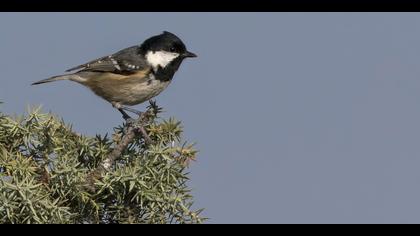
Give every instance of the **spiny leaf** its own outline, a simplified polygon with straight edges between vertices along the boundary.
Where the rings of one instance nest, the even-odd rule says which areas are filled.
[[[92,137],[79,134],[73,131],[72,125],[66,124],[63,119],[49,113],[43,114],[40,107],[28,109],[28,114],[14,117],[8,116],[0,112],[0,203],[0,223],[201,223],[205,219],[201,217],[201,210],[195,211],[192,207],[192,198],[187,183],[189,173],[186,170],[185,161],[195,158],[197,152],[192,146],[181,140],[182,130],[181,122],[172,117],[167,120],[162,120],[157,116],[163,110],[153,102],[149,105],[151,109],[146,118],[145,127],[155,144],[146,146],[140,136],[135,138],[116,162],[115,168],[99,176],[92,174],[97,167],[119,142],[126,133],[126,128],[122,126],[115,127],[112,135],[96,135]],[[90,186],[96,188],[94,192],[89,191]]]

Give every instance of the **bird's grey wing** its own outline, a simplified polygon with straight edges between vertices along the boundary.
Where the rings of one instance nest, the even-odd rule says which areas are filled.
[[[138,52],[138,46],[134,46],[129,48],[124,49],[114,54],[96,59],[89,62],[72,68],[67,70],[66,72],[77,70],[86,71],[108,72],[117,73],[133,73],[139,70],[145,70],[149,67],[144,58]]]
[[[92,70],[96,69],[100,70],[111,71],[116,69],[112,62],[111,58],[110,57],[112,56],[106,56],[91,61],[87,63],[68,69],[66,72],[70,72],[76,70],[86,70],[90,69]]]

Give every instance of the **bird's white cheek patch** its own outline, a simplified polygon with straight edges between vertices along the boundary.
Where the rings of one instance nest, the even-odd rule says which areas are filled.
[[[164,51],[159,51],[153,52],[151,51],[146,54],[146,59],[151,66],[156,70],[159,66],[163,68],[164,68],[171,62],[180,55],[177,53],[170,52]]]

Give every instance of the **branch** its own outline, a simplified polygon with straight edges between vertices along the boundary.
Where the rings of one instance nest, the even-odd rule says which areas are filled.
[[[161,110],[154,101],[149,101],[150,103],[147,110],[139,115],[138,119],[130,122],[127,122],[124,127],[125,133],[121,140],[115,147],[113,150],[99,165],[88,177],[88,187],[91,191],[95,191],[94,183],[96,179],[100,178],[101,174],[106,171],[109,171],[112,166],[115,162],[122,154],[126,150],[130,143],[132,143],[137,136],[141,135],[147,145],[153,144],[153,140],[149,137],[144,127],[151,119],[155,118],[157,113]]]
[[[108,171],[116,160],[116,159],[120,157],[124,151],[128,146],[134,139],[137,135],[138,136],[140,132],[144,138],[146,143],[150,143],[152,142],[150,138],[145,131],[142,122],[145,113],[142,113],[136,122],[132,124],[128,124],[125,128],[126,130],[125,134],[122,138],[122,139],[116,146],[113,150],[103,161],[100,166],[100,168],[102,168],[106,171]],[[139,125],[134,125],[137,123]]]

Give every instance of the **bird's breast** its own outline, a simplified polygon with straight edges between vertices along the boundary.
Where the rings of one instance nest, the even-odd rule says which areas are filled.
[[[102,75],[101,78],[91,79],[85,84],[89,87],[99,96],[110,102],[116,102],[125,105],[136,105],[144,102],[160,94],[163,90],[167,88],[171,81],[172,80],[167,81],[157,80],[152,72],[145,76],[144,74],[125,76],[125,77],[113,75],[109,76]]]
[[[131,88],[127,89],[129,90],[128,95],[130,101],[126,104],[129,105],[134,105],[140,103],[138,101],[144,102],[158,95],[164,90],[167,88],[170,83],[170,81],[163,81],[155,79],[155,77],[151,74],[150,78],[146,81],[141,83],[135,84],[133,84]]]

